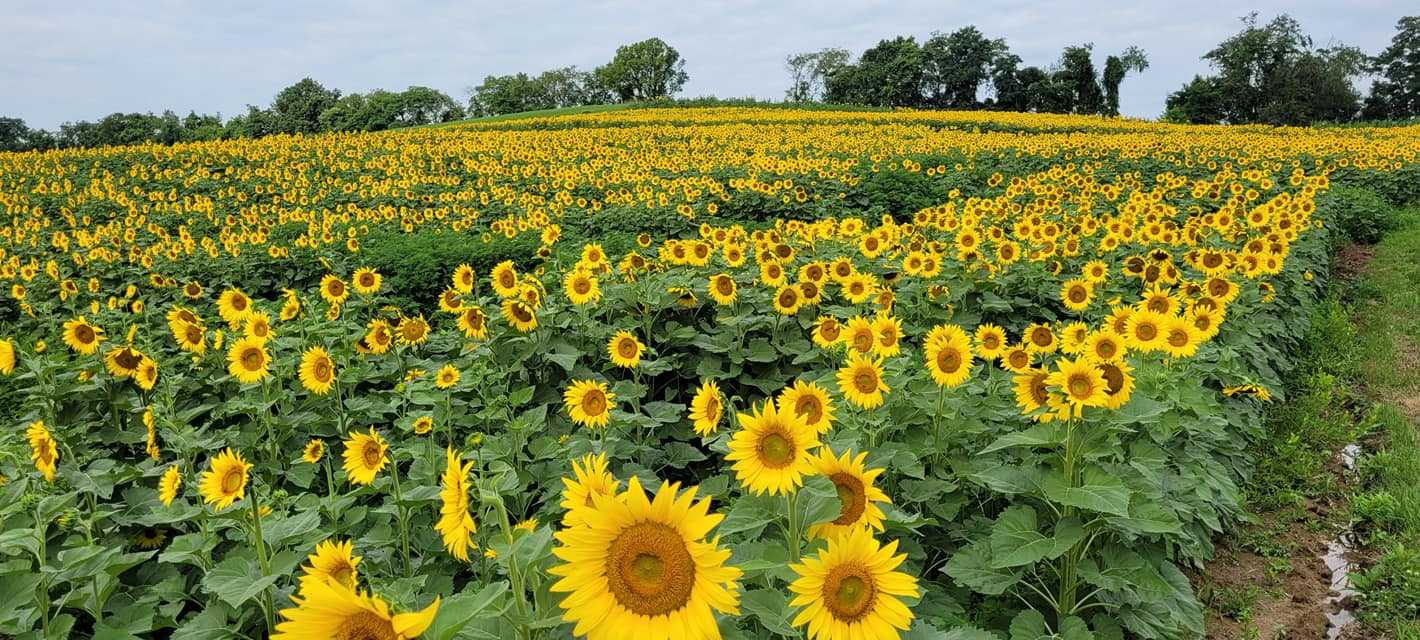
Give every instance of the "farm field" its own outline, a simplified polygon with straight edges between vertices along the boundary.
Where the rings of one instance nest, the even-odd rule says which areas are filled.
[[[727,107],[651,109],[483,120],[402,131],[0,154],[0,414],[8,426],[0,449],[0,636],[33,637],[655,638],[1202,638],[1208,609],[1189,579],[1215,557],[1215,537],[1237,529],[1260,457],[1312,329],[1312,310],[1332,291],[1337,247],[1380,239],[1379,209],[1420,199],[1420,126],[1311,128],[1175,125],[1106,118],[983,112],[851,111]]]

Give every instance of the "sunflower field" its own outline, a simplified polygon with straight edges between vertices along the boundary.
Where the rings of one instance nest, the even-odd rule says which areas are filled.
[[[1241,490],[1269,403],[1286,402],[1281,382],[1346,229],[1377,227],[1353,195],[1402,201],[1420,196],[1420,127],[1309,129],[1184,126],[1079,116],[685,107],[484,122],[389,132],[0,155],[0,504],[0,638],[724,638],[1181,639],[1202,637],[1204,613],[1187,577],[1243,513]]]

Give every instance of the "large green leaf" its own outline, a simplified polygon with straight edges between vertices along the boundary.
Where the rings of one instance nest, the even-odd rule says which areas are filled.
[[[1049,637],[1045,618],[1041,613],[1033,609],[1024,609],[1013,618],[1009,627],[1010,635],[1010,640],[1039,640]]]
[[[258,566],[247,558],[231,557],[222,561],[204,576],[203,584],[207,591],[233,607],[239,607],[276,582],[279,576],[261,576]]]
[[[778,635],[792,637],[798,634],[790,623],[788,601],[787,595],[779,589],[758,589],[745,592],[741,603],[746,613],[758,619],[765,628]]]
[[[1054,446],[1063,443],[1065,439],[1065,435],[1063,431],[1063,422],[1040,423],[1027,429],[1010,433],[998,438],[979,453],[985,454],[1016,446]]]
[[[504,595],[508,590],[507,582],[499,581],[485,586],[478,591],[466,590],[443,600],[433,621],[430,626],[421,637],[431,640],[451,640],[465,627],[476,618],[498,616],[509,605]]]
[[[1128,516],[1131,491],[1120,479],[1096,468],[1089,468],[1084,472],[1082,486],[1070,487],[1057,475],[1048,476],[1042,488],[1047,498],[1058,503],[1078,508],[1120,516]]]
[[[972,543],[955,552],[944,568],[947,574],[958,582],[979,593],[990,595],[998,595],[1004,593],[1021,579],[1022,571],[997,568],[993,566],[990,541],[983,539]]]
[[[1039,532],[1036,511],[1030,506],[1018,505],[1007,509],[999,516],[992,529],[990,540],[993,568],[1000,569],[1033,564],[1041,560],[1057,558],[1083,539],[1084,531],[1077,519],[1071,518],[1061,521],[1056,527],[1053,535],[1047,536]]]

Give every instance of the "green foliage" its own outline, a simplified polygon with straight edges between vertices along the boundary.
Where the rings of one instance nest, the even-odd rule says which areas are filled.
[[[1395,229],[1398,224],[1395,209],[1372,190],[1360,187],[1337,186],[1322,197],[1328,210],[1334,212],[1332,219],[1344,236],[1352,241],[1365,244],[1373,244],[1378,241],[1387,233]]]
[[[525,235],[511,240],[498,236],[485,243],[467,235],[444,231],[413,234],[387,231],[374,231],[366,238],[358,261],[385,274],[387,290],[395,292],[395,304],[409,308],[430,303],[445,289],[450,286],[449,276],[459,264],[468,263],[480,277],[485,277],[497,263],[509,258],[521,267],[532,263],[537,245],[536,239]]]
[[[1398,543],[1389,548],[1371,568],[1353,577],[1353,583],[1359,594],[1360,610],[1362,619],[1381,628],[1392,628],[1398,623],[1412,622],[1420,618],[1420,549]]]
[[[1381,76],[1372,83],[1371,92],[1366,101],[1364,115],[1370,119],[1402,119],[1420,116],[1420,16],[1407,16],[1399,19],[1396,26],[1397,32],[1387,48],[1371,60],[1370,71]]]
[[[685,62],[678,51],[659,38],[649,39],[619,47],[612,60],[594,71],[597,83],[613,94],[621,101],[640,101],[670,97],[679,92],[689,78],[684,69]]]

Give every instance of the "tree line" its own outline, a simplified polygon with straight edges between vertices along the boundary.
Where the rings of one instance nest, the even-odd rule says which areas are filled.
[[[571,66],[529,74],[490,75],[469,90],[466,104],[430,87],[414,86],[400,92],[382,90],[344,94],[307,78],[281,90],[266,109],[248,105],[247,111],[225,120],[219,114],[113,113],[99,120],[63,123],[57,130],[31,129],[21,119],[0,117],[0,151],[12,151],[207,140],[340,131],[375,131],[524,111],[670,98],[683,88],[688,78],[680,52],[657,37],[619,47],[610,61],[587,72]],[[1148,69],[1147,53],[1135,46],[1107,55],[1098,68],[1092,43],[1066,46],[1053,64],[1027,66],[1002,38],[989,38],[973,25],[949,33],[935,32],[920,44],[913,35],[884,39],[855,58],[846,49],[832,48],[790,55],[785,62],[790,81],[786,101],[919,108],[980,109],[1115,116],[1119,113],[1120,86],[1126,77]],[[1213,73],[1197,76],[1167,97],[1163,119],[1171,122],[1292,125],[1363,120],[1398,120],[1420,117],[1420,15],[1400,18],[1390,45],[1372,57],[1356,47],[1338,43],[1317,46],[1295,19],[1284,13],[1263,24],[1255,13],[1242,18],[1242,28],[1202,57]],[[1370,89],[1363,97],[1357,83],[1371,77]]]

